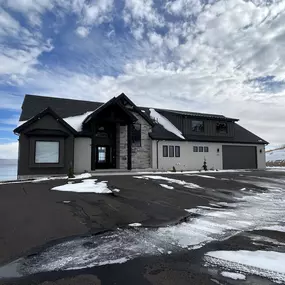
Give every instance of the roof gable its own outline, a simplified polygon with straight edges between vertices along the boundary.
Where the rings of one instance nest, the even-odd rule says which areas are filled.
[[[39,113],[35,116],[34,116],[21,125],[14,129],[14,133],[20,133],[24,131],[27,128],[39,120],[47,115],[50,115],[68,130],[73,134],[74,134],[78,133],[67,123],[50,108],[48,107]]]

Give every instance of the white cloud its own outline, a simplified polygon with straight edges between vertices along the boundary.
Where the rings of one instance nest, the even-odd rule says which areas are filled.
[[[87,24],[88,25],[95,24],[99,24],[110,20],[110,12],[112,11],[113,7],[113,0],[98,0],[96,1],[90,3],[92,4],[88,5],[85,5],[84,10],[84,15],[83,22]]]
[[[23,27],[5,11],[1,10],[0,40],[9,35],[15,38],[20,36],[20,42],[24,47],[17,49],[3,45],[0,49],[1,64],[0,73],[10,78],[0,77],[0,81],[21,85],[21,90],[51,96],[71,97],[83,99],[104,101],[123,92],[130,96],[138,105],[191,110],[191,111],[220,113],[232,117],[242,118],[240,123],[265,139],[277,144],[285,142],[285,136],[281,122],[285,120],[283,108],[285,104],[285,87],[272,91],[269,84],[264,87],[262,81],[249,81],[255,78],[274,76],[275,85],[285,79],[285,24],[285,1],[268,3],[267,5],[239,0],[217,1],[206,5],[199,1],[183,0],[169,1],[158,9],[158,3],[151,0],[126,0],[123,14],[115,17],[122,17],[137,42],[126,51],[131,52],[134,45],[142,51],[139,56],[123,61],[122,70],[115,76],[97,76],[93,69],[83,68],[76,71],[55,68],[51,66],[45,66],[44,70],[35,67],[42,53],[51,50],[51,44],[39,36],[33,37],[31,32]],[[75,13],[77,27],[76,32],[79,36],[87,37],[89,31],[104,22],[114,20],[114,1],[109,1],[57,0],[53,7],[63,7],[67,13]],[[21,99],[8,96],[1,103],[1,107],[19,108]],[[98,56],[87,49],[86,56],[90,62],[98,60]],[[90,35],[86,40],[92,48],[95,43]],[[167,9],[168,18],[161,13],[162,9]],[[104,63],[111,65],[108,57]],[[41,9],[36,8],[37,13],[43,13]],[[112,27],[115,31],[114,37],[120,34]],[[54,9],[46,5],[46,9]],[[100,74],[104,74],[104,70],[100,70]],[[107,55],[112,57],[112,51]],[[28,41],[30,45],[23,45]],[[26,41],[22,40],[25,35]]]
[[[0,119],[0,123],[2,124],[11,125],[17,125],[19,121],[19,115],[13,115],[12,117],[3,119]]]
[[[76,32],[80,37],[84,38],[88,36],[90,32],[90,29],[89,29],[85,27],[80,26],[80,28],[79,26],[76,30]]]
[[[154,5],[153,0],[125,0],[124,20],[128,23],[132,21],[145,22],[149,25],[159,26],[163,26],[164,24],[164,17],[160,14],[158,13],[154,7]]]
[[[9,143],[0,144],[0,159],[17,159],[18,157],[18,142],[13,142]]]

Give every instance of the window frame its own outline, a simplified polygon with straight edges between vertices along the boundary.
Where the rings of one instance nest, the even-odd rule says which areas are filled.
[[[199,152],[200,154],[200,152],[204,152],[204,147],[203,146],[199,146],[198,148]]]
[[[31,168],[60,168],[64,167],[65,152],[64,148],[65,144],[65,140],[64,137],[56,137],[48,136],[44,137],[40,136],[33,136],[29,138],[29,152],[28,156],[29,166]],[[36,147],[36,141],[42,141],[47,142],[45,141],[54,142],[59,142],[59,162],[57,163],[35,163]]]
[[[191,123],[191,131],[194,133],[204,133],[205,131],[205,122],[202,120],[192,120]],[[193,129],[198,126],[193,127],[194,123],[202,123],[202,128],[197,129]]]
[[[169,147],[169,157],[176,157],[173,155],[175,155],[174,151],[174,147],[175,146],[171,145]]]
[[[198,152],[198,146],[193,146],[193,152]]]
[[[180,157],[180,146],[175,146],[175,151],[174,149],[175,155],[175,157]]]
[[[140,147],[142,146],[141,142],[142,140],[141,135],[141,131],[142,127],[140,123],[133,123],[131,126],[131,136],[132,146],[136,147]],[[135,125],[139,126],[139,130],[138,131],[135,127]],[[139,132],[139,135],[138,134]],[[139,140],[138,138],[139,137]]]
[[[167,145],[163,145],[162,150],[163,157],[169,157],[168,146]],[[166,153],[165,151],[166,149]]]
[[[216,133],[219,134],[228,134],[228,123],[226,122],[216,122]],[[221,125],[225,125],[225,130],[221,130],[220,127],[221,129]]]
[[[48,140],[35,140],[34,155],[34,163],[37,164],[59,164],[60,162],[60,141],[52,140],[54,141]],[[40,143],[56,143],[58,147],[58,151],[57,162],[46,162],[48,161],[38,162],[36,161],[37,155],[37,144]]]
[[[208,146],[204,146],[204,152],[209,152],[209,147]]]

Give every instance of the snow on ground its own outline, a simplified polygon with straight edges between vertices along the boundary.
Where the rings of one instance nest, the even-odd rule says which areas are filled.
[[[65,191],[74,192],[89,193],[108,194],[113,192],[107,187],[107,183],[105,181],[97,182],[96,183],[97,179],[86,179],[79,183],[74,183],[72,184],[68,183],[60,186],[56,186],[50,190]]]
[[[232,272],[224,271],[222,272],[221,273],[222,276],[236,280],[245,280],[246,278],[246,276],[244,274]]]
[[[174,189],[174,187],[166,184],[161,184],[159,185],[167,189]]]
[[[270,225],[272,226],[268,226],[260,228],[260,230],[267,230],[274,231],[285,232],[285,226],[277,225]]]
[[[143,225],[140,223],[132,223],[130,224],[129,225],[129,226],[134,227],[139,227]]]
[[[199,185],[192,183],[187,182],[183,180],[175,179],[163,176],[153,175],[145,175],[143,176],[133,176],[134,178],[143,179],[163,180],[169,182],[169,183],[173,183],[181,185],[187,188],[202,188]]]
[[[74,178],[69,178],[70,180],[81,179],[91,178],[93,176],[89,173],[81,173],[83,174],[75,175],[74,174]]]
[[[200,214],[187,222],[174,225],[153,229],[138,227],[136,231],[132,229],[119,229],[99,235],[66,241],[52,246],[34,257],[24,258],[18,261],[19,274],[24,275],[56,270],[69,270],[97,266],[107,263],[114,263],[122,259],[130,260],[140,256],[165,254],[169,251],[176,252],[183,250],[191,250],[199,248],[212,241],[222,241],[241,232],[265,228],[274,225],[282,225],[284,221],[285,186],[281,187],[273,182],[270,189],[266,192],[249,195],[244,193],[243,199],[236,199],[236,203],[216,203],[230,207],[226,209],[216,209],[208,207],[189,209],[188,212]],[[245,263],[241,265],[235,261],[219,259],[209,255],[205,256],[207,262],[223,266],[231,270],[250,273],[265,276],[263,272],[267,273],[266,277],[271,277],[268,270],[274,268],[276,277],[285,282],[285,273],[280,273],[281,268],[285,261],[284,259],[285,253],[280,253],[261,251],[256,253],[241,251],[239,260]],[[91,193],[100,183],[109,191],[105,182],[96,183],[96,179],[89,179],[80,183],[63,185],[65,191],[69,191],[71,187],[81,191],[87,186]],[[237,250],[228,255],[234,258],[239,257]],[[271,257],[271,265],[266,265]],[[247,262],[242,259],[245,254]],[[258,260],[264,260],[260,265]],[[279,262],[278,268],[274,266]],[[253,270],[251,266],[257,266]]]
[[[205,260],[207,263],[215,265],[234,270],[238,270],[245,273],[254,274],[269,278],[276,280],[280,282],[285,282],[285,253],[281,252],[267,251],[260,250],[256,251],[239,250],[237,251],[215,251],[209,252],[205,254]]]
[[[155,110],[154,109],[150,109],[150,116],[157,122],[161,125],[167,130],[170,132],[171,132],[177,136],[185,140],[184,136],[183,136],[181,131],[174,126],[169,120]]]
[[[204,178],[216,179],[216,177],[204,175],[194,175],[196,176]]]

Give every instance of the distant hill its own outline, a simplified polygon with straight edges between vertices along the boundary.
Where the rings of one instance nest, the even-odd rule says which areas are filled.
[[[1,159],[0,157],[0,165],[16,165],[17,163],[17,159]]]
[[[284,146],[271,150],[266,151],[266,165],[269,166],[285,166],[285,146]]]

